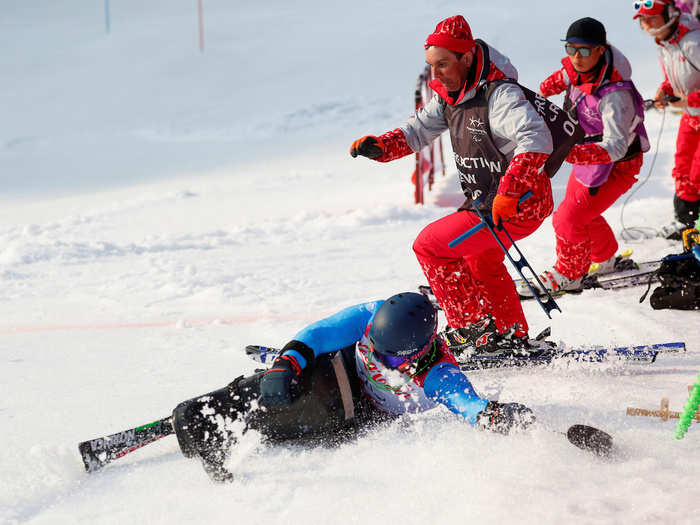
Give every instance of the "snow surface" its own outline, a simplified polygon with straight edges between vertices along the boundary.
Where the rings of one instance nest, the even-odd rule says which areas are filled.
[[[333,3],[307,0],[254,2],[204,1],[205,52],[198,51],[196,0],[112,0],[110,34],[105,33],[103,3],[60,0],[6,0],[0,4],[0,55],[2,115],[0,130],[0,522],[5,523],[615,523],[697,523],[699,435],[694,427],[682,441],[672,441],[675,423],[625,415],[626,406],[655,409],[663,396],[679,411],[700,368],[698,312],[656,311],[637,301],[643,290],[586,293],[559,299],[565,313],[548,320],[534,302],[523,305],[534,333],[551,324],[554,338],[572,344],[637,344],[685,340],[687,354],[662,357],[654,365],[556,365],[544,369],[471,373],[470,377],[483,396],[528,404],[548,427],[564,430],[572,423],[593,424],[614,434],[618,452],[613,461],[601,461],[569,445],[561,436],[541,428],[525,435],[505,437],[476,432],[444,410],[435,410],[338,449],[263,448],[255,435],[247,435],[231,458],[237,481],[223,486],[212,485],[197,461],[182,459],[173,436],[155,443],[88,477],[83,470],[76,443],[153,421],[169,414],[178,402],[219,387],[256,367],[242,352],[246,343],[281,345],[304,325],[342,307],[412,289],[424,280],[410,245],[424,225],[450,212],[459,199],[452,164],[422,207],[412,205],[411,158],[384,165],[348,157],[349,142],[362,135],[393,129],[412,112],[412,90],[423,64],[422,41],[440,18],[465,13],[475,33],[510,56],[531,88],[558,67],[562,38],[571,20],[594,15],[607,25],[611,41],[629,55],[641,92],[651,97],[661,77],[653,45],[632,21],[629,2],[460,2],[448,0]],[[624,209],[625,225],[655,228],[671,218],[671,169],[678,115],[662,115],[653,111],[647,120],[652,142],[661,137],[657,162],[651,177]],[[554,261],[551,220],[520,246],[537,269]],[[676,244],[657,239],[620,245],[650,260],[680,249]],[[619,204],[606,214],[617,233],[621,230]],[[553,182],[560,199],[567,177],[565,168]],[[646,177],[652,156],[648,154],[641,178]]]

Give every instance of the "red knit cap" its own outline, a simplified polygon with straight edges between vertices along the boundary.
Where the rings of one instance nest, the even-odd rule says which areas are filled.
[[[454,52],[463,53],[471,51],[475,44],[470,27],[462,15],[457,15],[448,18],[438,23],[433,33],[428,36],[425,43],[425,47],[432,46],[436,46],[444,48]]]

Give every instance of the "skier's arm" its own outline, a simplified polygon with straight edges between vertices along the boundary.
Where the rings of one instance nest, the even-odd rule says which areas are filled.
[[[368,323],[376,310],[384,301],[377,301],[349,307],[329,317],[309,325],[296,334],[295,338],[285,345],[280,356],[276,358],[271,367],[265,372],[260,382],[260,392],[263,403],[270,405],[286,405],[292,402],[291,385],[301,374],[303,369],[312,365],[318,355],[335,351],[349,346],[361,339]]]
[[[700,31],[696,30],[686,35],[679,44],[682,48],[683,54],[689,62],[698,67],[700,67]],[[700,90],[692,92],[687,92],[687,106],[690,107],[696,108],[700,107]],[[693,68],[694,76],[700,74],[695,68]],[[670,104],[673,106],[677,106],[678,102]],[[676,95],[680,97],[682,95],[678,94]]]
[[[405,124],[399,128],[403,134],[407,145],[413,151],[419,151],[426,146],[430,145],[441,133],[449,128],[444,116],[444,106],[439,96],[435,95],[424,107],[418,110],[414,116],[409,118]]]
[[[379,162],[389,162],[411,154],[428,145],[448,127],[443,114],[443,108],[439,98],[435,96],[422,108],[402,126],[378,136],[366,136],[354,141],[350,149],[351,156],[355,157],[359,155],[365,156]]]
[[[454,364],[444,362],[437,365],[429,371],[424,380],[423,388],[427,397],[447,407],[450,411],[463,417],[472,425],[476,424],[476,417],[488,405],[488,400],[479,397],[467,377]]]
[[[294,358],[298,364],[300,369],[304,369],[319,355],[332,352],[350,346],[361,339],[370,320],[383,301],[375,301],[349,307],[326,318],[315,322],[305,327],[294,336],[293,340],[284,346],[282,356]]]
[[[563,69],[559,69],[543,81],[540,85],[539,90],[539,94],[544,97],[550,97],[562,93],[568,88],[567,77]]]
[[[624,157],[633,139],[632,127],[637,116],[632,95],[628,90],[617,90],[607,94],[600,100],[599,107],[603,124],[603,137],[601,142],[575,145],[567,156],[567,161],[580,165],[605,164],[618,161]]]
[[[542,167],[553,150],[553,141],[548,126],[517,85],[504,84],[495,89],[489,101],[489,124],[493,135],[512,148],[513,158],[500,181],[496,197],[493,202],[493,218],[497,225],[500,220],[506,220],[515,215],[518,209],[518,198],[533,188]],[[505,154],[510,152],[501,150]]]

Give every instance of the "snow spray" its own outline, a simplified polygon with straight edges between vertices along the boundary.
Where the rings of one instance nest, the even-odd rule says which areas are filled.
[[[682,439],[687,432],[693,419],[694,419],[696,412],[700,406],[700,372],[698,378],[680,416],[675,435],[675,439],[678,440]]]

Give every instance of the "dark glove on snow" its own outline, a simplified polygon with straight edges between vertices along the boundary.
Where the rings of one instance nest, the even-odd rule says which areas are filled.
[[[262,376],[260,383],[260,391],[263,402],[268,405],[286,405],[291,404],[292,400],[291,390],[292,382],[301,374],[301,369],[296,359],[293,356],[283,355],[274,360],[272,367]]]
[[[365,136],[354,141],[350,149],[350,153],[353,158],[357,157],[359,155],[374,159],[380,156],[384,153],[384,147],[382,142],[377,137],[369,135],[371,136]]]
[[[489,401],[484,410],[477,415],[477,426],[483,429],[503,434],[507,434],[514,430],[524,430],[535,422],[535,417],[531,409],[519,403],[501,403],[494,401]]]

